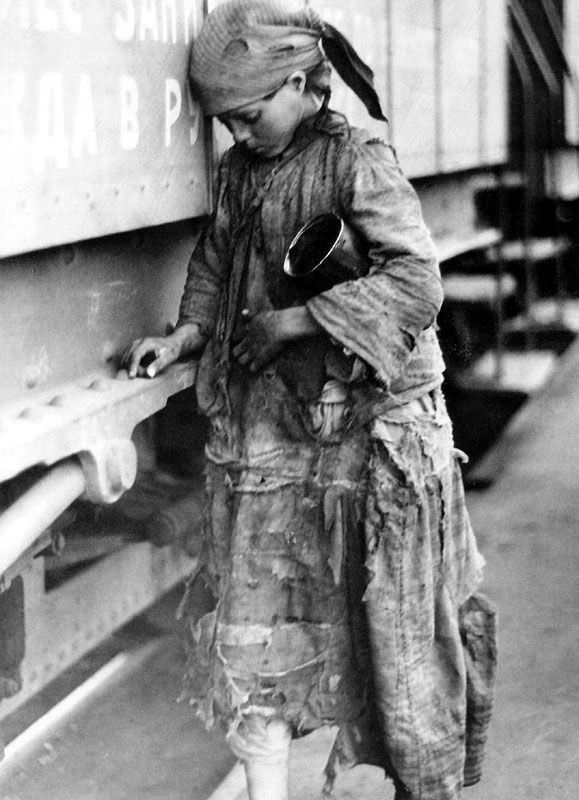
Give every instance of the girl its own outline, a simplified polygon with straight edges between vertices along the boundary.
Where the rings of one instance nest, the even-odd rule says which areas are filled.
[[[443,365],[434,325],[443,298],[436,255],[414,191],[401,172],[392,149],[329,109],[330,61],[375,117],[383,118],[370,71],[341,34],[308,9],[272,0],[230,0],[210,13],[192,49],[191,82],[204,110],[227,126],[236,141],[221,162],[215,212],[191,258],[176,331],[169,336],[135,341],[128,358],[129,375],[153,375],[180,357],[203,350],[197,381],[198,404],[212,422],[207,454],[206,558],[203,574],[215,597],[215,609],[199,618],[193,603],[183,603],[191,640],[186,690],[208,725],[218,719],[225,727],[229,743],[245,766],[251,800],[286,799],[289,740],[326,724],[339,727],[327,770],[329,788],[338,767],[367,762],[381,766],[395,783],[397,800],[456,800],[463,785],[479,779],[481,751],[489,715],[494,659],[492,609],[476,591],[483,568],[465,509],[461,477],[441,389]],[[295,233],[314,216],[330,212],[340,216],[362,244],[361,276],[317,294],[282,272],[283,257]],[[141,357],[152,352],[156,359],[147,367],[140,366]]]

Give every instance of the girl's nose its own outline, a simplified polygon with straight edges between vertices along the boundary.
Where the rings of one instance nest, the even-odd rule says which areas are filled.
[[[250,131],[248,127],[242,123],[238,122],[231,122],[231,132],[236,142],[241,144],[247,141],[250,137]]]

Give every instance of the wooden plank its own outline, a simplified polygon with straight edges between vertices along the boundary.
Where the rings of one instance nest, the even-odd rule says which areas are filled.
[[[570,249],[570,244],[568,240],[558,237],[545,237],[543,238],[532,238],[528,240],[515,240],[505,242],[501,250],[501,256],[504,262],[513,262],[522,261],[528,258],[530,262],[535,263],[557,258],[565,254]],[[500,254],[495,252],[489,256],[489,260],[497,262]]]
[[[392,47],[391,76],[392,96],[391,100],[393,140],[405,172],[411,176],[431,174],[436,171],[437,151],[436,122],[436,72],[435,68],[436,42],[434,4],[433,0],[425,0],[419,3],[408,3],[403,0],[393,0],[391,11],[391,35]]]
[[[462,273],[453,273],[443,279],[443,284],[445,303],[484,303],[493,306],[500,300],[514,295],[516,288],[516,281],[511,275],[502,275],[500,279],[492,275],[474,275]]]
[[[481,102],[481,160],[488,164],[499,164],[507,161],[507,124],[508,92],[507,33],[508,27],[506,2],[502,0],[481,0],[485,5],[485,26],[481,33],[481,73],[480,80]]]
[[[480,27],[483,19],[482,8],[478,0],[445,0],[441,5],[440,53],[441,63],[440,97],[441,109],[441,143],[440,166],[445,171],[467,168],[479,164],[479,125],[481,97],[479,88],[480,50]]]
[[[460,255],[477,250],[487,249],[499,243],[502,238],[502,234],[498,229],[492,228],[486,228],[472,233],[471,235],[456,238],[446,237],[436,241],[439,260],[443,262]]]

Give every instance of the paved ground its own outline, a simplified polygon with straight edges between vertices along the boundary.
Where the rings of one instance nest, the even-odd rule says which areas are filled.
[[[499,682],[485,778],[481,787],[464,794],[472,800],[576,800],[579,796],[579,361],[579,342],[563,358],[557,373],[547,388],[521,411],[493,455],[488,470],[497,476],[492,488],[470,498],[471,515],[487,560],[487,590],[499,607],[501,640]]]
[[[499,682],[484,779],[481,784],[465,791],[465,800],[572,800],[579,798],[579,514],[579,343],[566,353],[552,383],[519,413],[486,468],[496,479],[490,489],[468,495],[471,514],[488,565],[485,589],[499,607],[501,640]],[[219,738],[208,736],[183,706],[175,706],[182,658],[176,638],[169,634],[162,647],[137,669],[114,683],[29,754],[25,762],[0,777],[0,800],[147,800],[207,800],[233,764]],[[292,768],[292,798],[315,800],[321,795],[323,763],[331,743],[331,731],[325,731],[303,740],[295,747]],[[391,800],[392,792],[377,770],[356,768],[339,783],[336,800]],[[232,800],[241,775],[234,773],[230,783],[213,795],[213,800]]]

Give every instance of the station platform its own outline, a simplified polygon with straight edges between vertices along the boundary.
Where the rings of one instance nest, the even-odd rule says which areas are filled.
[[[579,344],[577,340],[560,358],[550,379],[514,416],[498,444],[486,455],[486,471],[495,477],[489,487],[468,493],[469,509],[487,565],[484,589],[498,607],[500,639],[499,675],[483,780],[463,793],[466,800],[576,800],[579,795],[579,499]],[[172,596],[149,614],[140,632],[129,625],[117,653],[108,662],[118,665],[74,707],[19,746],[26,731],[10,730],[15,748],[0,769],[1,800],[176,800],[244,800],[243,775],[217,733],[207,734],[186,705],[176,704],[183,661],[178,635],[169,619],[178,597]],[[316,800],[321,797],[324,765],[332,740],[332,730],[324,730],[295,743],[291,771],[291,800]],[[377,769],[360,767],[340,777],[336,787],[335,800],[393,800],[392,787]]]
[[[550,379],[514,416],[502,437],[480,465],[481,471],[495,479],[485,491],[469,493],[469,507],[478,540],[487,561],[485,589],[499,608],[499,675],[484,778],[480,785],[464,792],[467,800],[575,800],[579,795],[579,377],[579,343],[577,339],[561,357]]]

